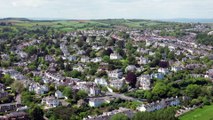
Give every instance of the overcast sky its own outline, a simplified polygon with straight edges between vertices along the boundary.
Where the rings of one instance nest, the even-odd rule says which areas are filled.
[[[213,18],[213,0],[0,0],[0,18],[10,17],[14,17],[37,18],[52,18],[75,19],[96,19],[117,18],[124,18],[131,19],[129,18],[145,19],[159,19],[182,18]]]

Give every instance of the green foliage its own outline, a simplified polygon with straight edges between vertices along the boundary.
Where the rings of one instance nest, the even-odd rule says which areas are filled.
[[[42,109],[38,106],[34,106],[36,107],[31,108],[29,112],[31,120],[43,120],[44,118],[43,117],[44,113]]]
[[[166,108],[168,109],[164,109],[154,112],[139,112],[135,114],[132,120],[177,120],[179,119],[175,117],[175,114],[176,112],[174,108]]]
[[[14,81],[14,78],[13,80],[9,74],[5,74],[3,77],[3,78],[0,79],[0,82],[6,85],[7,86],[11,85]]]
[[[65,87],[63,91],[63,95],[69,98],[70,100],[72,98],[73,92],[71,87]]]
[[[204,33],[200,33],[196,36],[198,37],[196,38],[198,43],[204,44],[207,45],[213,45],[213,35],[208,35]]]
[[[113,115],[110,119],[111,120],[129,120],[129,118],[124,114],[115,114],[117,115]]]

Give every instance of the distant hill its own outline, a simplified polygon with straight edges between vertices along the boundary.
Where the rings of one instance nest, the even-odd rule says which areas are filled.
[[[24,18],[4,18],[0,19],[1,20],[12,20],[25,21],[32,21],[30,19]]]
[[[183,18],[180,18],[176,19],[161,19],[162,21],[175,22],[189,23],[213,23],[213,18],[211,19],[197,19]]]

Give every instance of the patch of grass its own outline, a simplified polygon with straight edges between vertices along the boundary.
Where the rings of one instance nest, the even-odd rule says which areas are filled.
[[[180,120],[213,120],[213,105],[209,106],[204,106],[203,108],[199,108],[189,112],[190,113],[187,113],[180,117]]]

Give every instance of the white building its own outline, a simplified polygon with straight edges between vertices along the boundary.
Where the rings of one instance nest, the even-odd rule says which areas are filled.
[[[118,90],[121,89],[124,85],[124,81],[121,79],[117,79],[119,80],[114,80],[110,81],[110,87],[112,87]]]
[[[165,108],[169,106],[176,106],[180,104],[180,102],[179,98],[175,97],[177,98],[173,98],[173,97],[171,98],[163,99],[160,101],[154,102],[147,104],[142,104],[141,106],[137,107],[137,110],[139,111],[146,112],[144,111],[150,112],[158,110]]]
[[[167,68],[159,68],[158,71],[159,73],[163,73],[164,75],[168,73],[169,73],[169,69]]]
[[[139,83],[139,88],[145,90],[150,90],[151,82],[151,76],[149,75],[141,75],[141,76],[137,78]]]
[[[109,97],[99,97],[97,98],[90,98],[89,101],[89,106],[92,107],[98,107],[102,105],[104,103],[111,103],[109,102],[113,99]]]
[[[155,73],[151,74],[151,76],[152,80],[153,78],[162,80],[164,78],[164,74],[162,73]]]
[[[102,61],[102,58],[101,57],[97,57],[92,59],[91,58],[91,62],[97,63]]]
[[[53,97],[48,97],[50,96],[43,98],[42,100],[42,104],[46,105],[48,107],[56,107],[60,105],[60,101],[57,99]]]
[[[112,71],[108,71],[108,76],[109,78],[113,78],[117,79],[122,78],[123,74],[122,70],[118,69]]]
[[[89,97],[90,96],[96,96],[100,94],[101,94],[101,90],[94,86],[92,87],[90,87]]]
[[[111,53],[110,55],[110,59],[113,60],[117,60],[122,59],[122,55],[121,57],[118,53]]]
[[[138,63],[138,64],[142,64],[145,65],[149,63],[149,62],[148,58],[140,57]]]
[[[108,84],[105,78],[95,78],[95,83],[100,85],[107,86]]]
[[[35,92],[37,94],[43,94],[49,91],[49,88],[45,85],[41,85],[38,83],[32,83],[30,84],[28,90],[29,88],[29,91]]]
[[[58,99],[64,98],[64,97],[61,91],[57,90],[55,93],[55,97]]]
[[[87,56],[82,56],[81,58],[81,62],[85,63],[90,61],[90,58]]]
[[[182,71],[182,67],[178,67],[174,66],[172,68],[171,66],[171,71],[176,72],[180,71],[181,69]]]
[[[133,72],[137,70],[135,69],[137,69],[135,65],[128,65],[125,69],[126,73],[128,71],[133,71]]]

